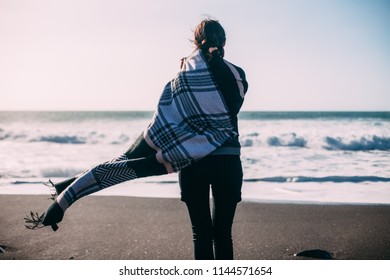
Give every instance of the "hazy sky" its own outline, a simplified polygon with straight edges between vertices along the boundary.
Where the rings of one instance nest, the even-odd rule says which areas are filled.
[[[191,53],[193,46],[189,41],[192,37],[192,30],[206,14],[218,18],[227,32],[226,59],[242,67],[246,72],[250,84],[243,110],[390,110],[390,0],[243,0],[225,1],[198,0],[194,1],[174,0],[155,1],[147,0],[132,1],[118,0],[62,0],[0,0],[0,110],[154,110],[164,85],[178,72],[180,58]]]

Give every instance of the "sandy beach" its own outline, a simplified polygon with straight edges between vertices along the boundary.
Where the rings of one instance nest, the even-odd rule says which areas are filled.
[[[30,210],[43,212],[50,202],[45,195],[0,195],[0,259],[7,260],[14,259],[47,260],[85,259],[89,260],[110,259],[116,260],[193,259],[191,228],[185,206],[179,199],[165,198],[143,198],[104,196],[86,197],[74,204],[68,211],[58,231],[54,232],[48,227],[33,231],[25,228],[23,219]],[[390,205],[334,205],[282,204],[241,202],[238,207],[233,230],[235,259],[251,260],[258,259],[263,260],[308,259],[293,255],[305,250],[320,249],[332,253],[335,260],[369,260],[390,259]]]

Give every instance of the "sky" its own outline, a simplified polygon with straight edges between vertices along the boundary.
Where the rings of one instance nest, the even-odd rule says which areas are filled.
[[[193,49],[192,39],[194,27],[204,18],[210,16],[220,21],[227,35],[224,58],[244,69],[249,83],[249,90],[242,110],[285,111],[390,111],[390,1],[384,0],[217,0],[165,0],[161,1],[101,0],[0,0],[0,110],[154,110],[164,85],[179,71],[180,58],[190,55]]]

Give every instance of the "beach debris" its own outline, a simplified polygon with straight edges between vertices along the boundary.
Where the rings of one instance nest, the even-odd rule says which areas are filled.
[[[6,245],[3,243],[4,244],[0,244],[0,254],[6,254],[7,252],[11,252],[16,251],[16,248],[15,248],[11,246]]]
[[[333,254],[328,252],[324,250],[318,249],[313,249],[311,250],[306,250],[293,255],[295,256],[306,257],[320,259],[333,259]]]
[[[24,219],[26,224],[25,225],[26,228],[29,229],[33,230],[43,228],[44,226],[42,223],[42,222],[44,218],[44,213],[40,215],[36,212],[30,211],[30,216],[27,215]]]

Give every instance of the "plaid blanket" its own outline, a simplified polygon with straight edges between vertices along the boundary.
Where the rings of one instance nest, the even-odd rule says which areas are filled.
[[[237,135],[234,129],[230,115],[222,95],[214,81],[211,72],[204,56],[200,50],[196,50],[188,57],[184,61],[181,69],[174,79],[169,82],[164,89],[153,117],[152,121],[148,127],[144,132],[145,141],[153,148],[157,151],[156,157],[158,161],[164,165],[169,173],[178,171],[212,152],[227,140]]]

